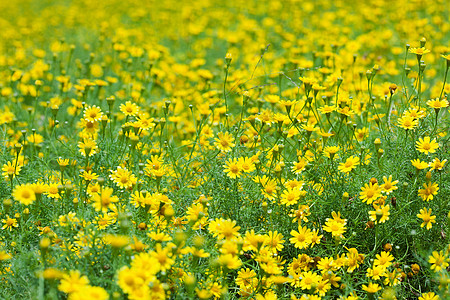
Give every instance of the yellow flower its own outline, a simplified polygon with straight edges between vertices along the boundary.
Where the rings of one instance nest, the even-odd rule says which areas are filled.
[[[239,178],[241,175],[242,169],[241,164],[240,164],[238,159],[235,158],[231,159],[231,158],[225,163],[227,164],[223,165],[224,169],[223,172],[225,172],[227,176],[233,179],[235,178]]]
[[[220,132],[219,131],[217,139],[216,137],[215,140],[215,144],[214,142],[215,147],[224,152],[228,152],[232,150],[230,149],[236,145],[233,142],[234,139],[232,135],[227,132],[224,133]]]
[[[428,183],[424,183],[423,185],[424,189],[419,189],[418,194],[424,201],[429,201],[433,199],[434,195],[436,195],[438,192],[439,188],[437,183],[434,183],[430,182]]]
[[[132,172],[126,169],[119,166],[118,166],[116,170],[111,170],[110,178],[119,188],[124,189],[128,189],[132,188],[134,184],[136,184],[137,180],[136,176],[132,174]]]
[[[438,271],[445,270],[449,265],[448,261],[449,259],[448,258],[444,256],[443,251],[437,252],[438,251],[433,251],[431,257],[430,255],[428,261],[431,265],[431,270],[433,270],[436,272],[440,272]]]
[[[398,180],[392,181],[392,175],[390,175],[388,179],[386,176],[383,176],[383,178],[384,184],[381,185],[382,191],[388,195],[393,191],[398,189],[399,188],[395,185],[399,182]]]
[[[91,122],[100,121],[103,115],[103,114],[101,111],[100,107],[94,105],[92,106],[88,106],[85,108],[83,116],[86,121]]]
[[[386,205],[378,206],[374,204],[375,211],[369,211],[369,215],[371,220],[375,222],[375,224],[382,223],[389,219],[390,212],[389,211],[390,208],[389,205]]]
[[[36,196],[32,185],[30,184],[21,184],[23,185],[16,186],[13,191],[12,195],[15,200],[25,205],[29,205],[35,201],[36,200]]]
[[[17,228],[19,226],[17,222],[17,219],[13,218],[8,217],[10,216],[5,216],[8,218],[6,219],[2,219],[2,223],[4,223],[3,228],[2,226],[3,231],[5,229],[9,229],[10,232],[13,228]]]
[[[324,151],[324,156],[328,157],[328,158],[332,159],[334,158],[336,153],[340,150],[340,147],[338,146],[328,146],[326,147],[325,147],[323,151]]]
[[[429,167],[431,167],[431,170],[442,170],[444,166],[447,161],[447,159],[445,159],[442,161],[441,162],[439,158],[434,158],[432,162],[429,163]]]
[[[130,102],[132,101],[128,101],[124,104],[121,104],[119,108],[121,112],[125,114],[127,116],[136,116],[139,112],[139,107],[137,104]]]
[[[411,116],[403,116],[396,121],[398,122],[397,126],[402,128],[406,130],[412,130],[416,128],[418,124],[418,120]]]
[[[292,230],[290,235],[294,236],[288,240],[297,248],[302,249],[306,248],[311,244],[312,240],[312,233],[310,229],[306,227],[298,226],[298,231]]]
[[[92,204],[96,211],[101,211],[105,213],[110,209],[114,209],[115,207],[114,203],[119,201],[118,197],[116,196],[112,196],[113,190],[113,189],[108,187],[104,187],[101,192],[100,194],[95,194],[93,197],[93,204]]]
[[[87,285],[78,291],[71,294],[68,299],[71,300],[89,300],[87,299],[105,300],[109,299],[109,296],[105,289],[95,286],[91,286]]]
[[[439,98],[434,99],[428,100],[426,104],[430,107],[436,110],[437,109],[445,108],[445,107],[449,106],[449,102],[445,99],[439,100]]]
[[[342,237],[346,230],[346,226],[345,228],[346,223],[342,223],[337,221],[336,220],[327,218],[327,221],[325,222],[325,226],[323,226],[323,230],[332,233],[333,238],[334,237]]]
[[[360,160],[359,157],[355,156],[350,156],[352,157],[347,158],[345,162],[346,163],[340,163],[338,167],[339,170],[344,173],[348,173],[354,169],[356,168],[356,166],[360,164]]]
[[[161,244],[157,243],[155,251],[150,252],[151,257],[155,258],[159,265],[161,271],[165,272],[166,271],[176,262],[172,259],[172,254],[170,251],[169,245],[168,247],[167,245],[164,249]]]
[[[437,150],[439,147],[439,146],[435,139],[431,140],[428,136],[423,138],[419,138],[419,141],[416,141],[416,149],[420,152],[427,154],[436,152],[436,148]]]
[[[411,53],[415,54],[419,57],[420,55],[420,57],[430,52],[430,50],[423,47],[417,48],[410,47],[408,51]]]
[[[417,217],[422,219],[423,221],[423,222],[420,227],[424,227],[426,224],[426,229],[428,230],[432,228],[432,223],[435,223],[436,216],[432,216],[431,213],[431,207],[427,212],[427,208],[424,208],[420,210],[420,214],[417,214]]]
[[[114,248],[122,248],[129,244],[130,241],[128,236],[122,235],[106,234],[104,237],[104,242],[109,245],[110,245]]]
[[[366,274],[366,276],[374,280],[378,280],[381,278],[379,277],[385,276],[386,268],[382,266],[376,265],[378,266],[373,266],[373,268],[368,268]]]
[[[15,164],[17,163],[8,161],[8,162],[3,165],[2,170],[3,171],[2,176],[6,179],[16,178],[14,177],[17,175],[18,175],[22,168],[22,165],[18,164],[17,165]]]
[[[441,298],[433,292],[429,292],[427,293],[422,293],[420,297],[419,296],[418,300],[438,300]]]
[[[414,159],[416,160],[411,160],[412,165],[418,170],[420,170],[425,169],[429,167],[429,164],[424,161],[420,161],[420,159]]]
[[[47,196],[47,197],[55,199],[60,199],[61,197],[58,187],[60,185],[57,183],[52,183],[48,185],[47,192],[45,193]]]
[[[323,106],[318,109],[321,114],[329,115],[330,114],[337,109],[336,108],[335,106],[331,106],[325,105]]]
[[[378,186],[378,183],[373,184],[371,181],[369,184],[364,184],[366,185],[360,189],[362,190],[360,193],[360,199],[368,204],[370,204],[381,196],[381,194],[382,188]]]
[[[8,260],[12,258],[12,255],[8,253],[7,254],[4,250],[0,250],[0,264],[3,261]]]
[[[90,157],[97,153],[98,147],[96,142],[92,139],[83,139],[83,141],[81,141],[78,143],[79,151],[83,156],[87,156]]]
[[[286,189],[281,196],[281,204],[284,204],[288,206],[297,204],[298,200],[302,197],[301,196],[306,194],[306,191],[303,191],[297,188],[292,188],[294,189]]]
[[[322,279],[323,278],[319,275],[311,271],[304,271],[306,272],[302,272],[301,275],[300,288],[307,290],[312,288],[312,286],[317,286],[317,285]]]
[[[308,164],[308,161],[304,158],[300,157],[299,159],[298,157],[298,162],[295,162],[293,166],[292,167],[292,172],[295,174],[300,174],[305,168]]]
[[[376,259],[374,261],[374,266],[381,266],[385,268],[386,269],[391,265],[394,258],[389,252],[383,251],[381,253],[376,255]]]
[[[219,239],[226,239],[228,240],[239,236],[239,232],[240,226],[236,226],[236,221],[234,220],[226,219],[228,220],[222,219],[217,219],[215,220],[210,222],[208,229],[213,235]]]
[[[258,283],[258,280],[256,272],[251,269],[247,268],[245,269],[241,269],[238,273],[235,281],[237,285],[242,288],[256,288]]]
[[[369,284],[367,285],[362,285],[362,289],[368,293],[371,294],[373,294],[381,290],[381,287],[376,283],[369,282]]]
[[[70,294],[74,292],[78,292],[81,289],[85,287],[89,284],[89,280],[87,276],[81,275],[80,271],[76,270],[70,270],[68,274],[63,274],[62,278],[58,287],[58,290],[63,292],[67,294]]]

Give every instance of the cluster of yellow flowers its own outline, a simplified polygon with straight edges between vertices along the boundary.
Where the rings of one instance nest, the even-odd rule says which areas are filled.
[[[2,226],[0,234],[0,298],[79,299],[302,299],[442,299],[450,297],[450,246],[444,247],[450,235],[448,156],[450,152],[448,99],[450,60],[448,6],[444,0],[430,2],[373,0],[354,3],[343,1],[229,1],[203,0],[195,2],[121,0],[89,1],[51,1],[19,0],[0,2],[0,37],[0,218]]]

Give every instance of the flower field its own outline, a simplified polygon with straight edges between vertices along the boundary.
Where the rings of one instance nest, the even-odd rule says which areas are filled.
[[[427,300],[450,299],[450,138],[449,131],[450,57],[450,6],[447,0],[425,1],[350,1],[334,0],[277,1],[205,0],[195,1],[83,0],[0,0],[0,166],[0,299],[65,299],[74,300],[133,299],[302,299],[412,299]]]

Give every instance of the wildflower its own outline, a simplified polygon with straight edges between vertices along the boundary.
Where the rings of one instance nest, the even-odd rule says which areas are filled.
[[[329,158],[332,159],[334,158],[336,153],[340,150],[340,147],[338,146],[329,146],[325,147],[323,151],[324,151],[324,155]]]
[[[9,229],[10,232],[13,228],[17,228],[19,226],[16,218],[11,218],[8,216],[6,216],[6,219],[2,219],[2,223],[4,223],[3,228],[2,226],[3,231],[5,229]]]
[[[440,147],[434,138],[431,142],[430,137],[425,137],[422,139],[423,138],[419,138],[419,141],[416,141],[416,149],[420,152],[427,154],[436,152],[436,149]]]
[[[282,234],[277,232],[278,231],[268,231],[270,232],[266,235],[266,239],[264,244],[268,246],[273,253],[277,253],[275,252],[280,251],[284,248],[283,242],[284,244],[283,236]]]
[[[430,52],[430,50],[423,47],[418,48],[414,48],[412,47],[407,50],[411,53],[416,54],[418,60],[419,62],[422,57],[422,56]]]
[[[417,214],[417,217],[423,220],[423,222],[420,227],[424,227],[426,224],[426,228],[427,230],[431,229],[432,225],[432,223],[436,223],[436,216],[432,216],[431,213],[431,207],[428,211],[427,208],[422,208],[424,209],[420,209],[420,214]]]
[[[228,219],[228,220],[221,219],[217,219],[215,220],[210,222],[209,227],[209,231],[215,236],[219,239],[226,239],[228,240],[235,237],[239,236],[239,232],[238,232],[241,227],[240,226],[236,226],[236,222],[237,221]]]
[[[61,197],[58,186],[60,185],[57,183],[52,183],[48,185],[47,192],[45,193],[47,196],[47,197],[55,199],[60,199]]]
[[[346,265],[348,266],[347,271],[347,272],[352,273],[355,269],[359,267],[359,266],[364,260],[364,255],[359,253],[358,252],[356,248],[351,248],[346,250],[348,250],[347,256],[347,260]]]
[[[115,171],[111,170],[110,178],[119,188],[124,189],[128,189],[130,188],[136,183],[137,179],[132,173],[133,172],[129,171],[125,168],[118,166],[116,170]]]
[[[402,128],[406,130],[414,130],[416,126],[417,128],[418,122],[418,120],[413,117],[409,116],[403,116],[396,121],[398,122],[397,126]]]
[[[345,162],[346,163],[340,163],[338,167],[339,170],[344,173],[348,173],[352,171],[352,170],[356,168],[356,166],[360,164],[360,160],[359,157],[355,156],[350,156],[352,157],[347,158]]]
[[[346,226],[346,222],[343,223],[338,221],[339,220],[327,218],[323,230],[331,233],[333,237],[343,237],[343,233],[345,233],[346,229],[345,224]]]
[[[292,222],[294,223],[297,222],[302,222],[300,221],[308,222],[308,220],[307,218],[310,214],[309,210],[309,206],[305,205],[300,205],[298,209],[297,210],[293,210],[293,214],[290,214],[289,216],[294,218]]]
[[[252,269],[246,268],[247,269],[242,269],[239,271],[235,281],[237,285],[238,285],[242,288],[247,288],[245,289],[252,288],[256,288],[258,283],[258,280],[256,272]]]
[[[97,153],[98,147],[96,142],[92,139],[86,139],[87,138],[84,139],[78,143],[79,151],[83,156],[87,156],[90,157]]]
[[[63,275],[59,285],[58,286],[58,290],[63,292],[67,294],[70,294],[76,292],[85,287],[89,284],[89,280],[87,276],[81,275],[80,271],[76,270],[70,270],[68,274]]]
[[[384,205],[380,206],[374,205],[375,210],[373,211],[369,211],[369,215],[371,220],[375,222],[375,224],[382,223],[389,219],[390,212],[389,211],[390,208],[389,205]]]
[[[369,184],[364,184],[366,185],[360,189],[362,190],[360,193],[360,199],[368,204],[370,204],[381,196],[381,194],[382,188],[378,186],[378,183],[373,184],[371,181]]]
[[[385,268],[385,269],[389,267],[392,263],[392,260],[394,260],[394,258],[389,252],[383,251],[381,253],[376,255],[376,259],[374,261],[374,266],[381,266]]]
[[[96,222],[95,222],[97,225],[99,230],[103,230],[104,229],[115,222],[116,221],[113,213],[105,213],[107,214],[100,215],[95,217]]]
[[[433,199],[434,195],[436,195],[439,189],[438,185],[439,184],[430,182],[428,183],[424,183],[423,185],[424,189],[419,189],[418,194],[424,201],[429,201]]]
[[[223,254],[225,255],[220,255],[218,258],[218,262],[221,266],[226,268],[232,270],[239,268],[242,264],[238,256],[230,254]]]
[[[307,289],[311,289],[313,285],[316,286],[321,281],[322,277],[319,275],[311,271],[306,271],[301,274],[300,288],[307,290]]]
[[[362,142],[368,134],[369,131],[368,130],[366,127],[362,127],[364,128],[358,129],[355,131],[355,136],[357,140],[357,141]]]
[[[82,288],[76,292],[72,293],[69,298],[71,300],[96,299],[97,300],[105,300],[109,299],[109,296],[105,289],[101,287],[86,285],[86,286]]]
[[[6,179],[11,179],[15,178],[16,175],[18,175],[22,168],[22,165],[18,164],[17,165],[13,162],[8,161],[8,162],[3,165],[2,170],[3,171],[2,176]]]
[[[333,106],[323,105],[325,106],[321,107],[318,109],[321,114],[329,115],[330,114],[337,109],[335,108],[337,107]]]
[[[439,98],[434,99],[428,100],[426,104],[430,107],[436,110],[438,110],[445,107],[449,106],[449,102],[445,99],[439,100]]]
[[[117,235],[111,234],[107,234],[103,237],[105,244],[112,245],[110,246],[117,249],[122,248],[129,244],[129,237],[124,235]]]
[[[304,170],[308,163],[308,161],[304,158],[300,158],[299,157],[298,162],[295,162],[292,168],[292,172],[295,174],[299,174]]]
[[[227,132],[224,133],[220,132],[219,131],[218,136],[215,140],[215,144],[214,142],[215,147],[224,152],[228,152],[232,150],[230,149],[236,145],[233,142],[233,136]]]
[[[265,175],[262,177],[256,177],[252,180],[254,181],[261,184],[263,186],[262,187],[261,191],[265,198],[269,200],[273,200],[275,198],[277,185],[276,181],[274,179],[270,179]]]
[[[294,189],[286,189],[281,196],[281,203],[286,205],[288,206],[297,204],[297,203],[301,196],[303,191],[297,188],[292,188]]]
[[[368,293],[371,294],[373,294],[381,290],[381,287],[376,283],[369,282],[369,284],[367,285],[362,285],[362,289]]]
[[[418,170],[420,170],[428,168],[429,164],[424,161],[420,161],[420,159],[414,159],[416,160],[411,160],[412,165]]]
[[[392,181],[392,175],[390,175],[388,179],[386,176],[383,176],[383,178],[384,184],[381,185],[382,191],[383,192],[387,195],[388,195],[395,190],[396,190],[399,188],[395,185],[399,182],[398,180]]]
[[[85,170],[79,175],[87,182],[92,182],[90,181],[98,179],[99,176],[91,170],[87,171]]]
[[[155,258],[157,261],[159,265],[160,270],[164,272],[165,271],[169,269],[175,262],[172,258],[172,254],[170,251],[169,247],[167,247],[163,248],[161,244],[158,243],[154,251],[150,252],[151,257]]]
[[[445,270],[449,265],[448,261],[449,259],[448,258],[444,256],[443,251],[433,251],[431,257],[430,255],[428,261],[431,265],[431,270],[433,270],[436,272],[440,272],[438,271]]]
[[[114,209],[115,207],[114,203],[119,201],[118,197],[116,196],[112,196],[113,190],[113,189],[108,187],[104,187],[101,192],[100,194],[95,194],[93,197],[93,204],[92,204],[96,211],[101,211],[105,213],[110,209]]]
[[[94,106],[88,106],[85,108],[83,116],[86,121],[91,122],[100,121],[103,115],[100,108],[98,106],[92,105]]]
[[[431,167],[431,170],[436,170],[440,171],[442,170],[444,166],[447,161],[447,159],[445,159],[442,161],[438,158],[434,158],[432,162],[430,162],[428,166]]]
[[[249,173],[253,172],[256,168],[254,162],[251,158],[245,157],[240,157],[239,159],[239,163],[241,167],[243,172],[248,173]]]
[[[315,127],[315,124],[309,122],[306,124],[301,125],[301,128],[305,130],[309,133],[311,133],[319,130],[319,128]]]
[[[12,258],[12,255],[5,252],[4,250],[0,250],[0,263],[6,260],[8,260]]]
[[[125,114],[127,117],[130,116],[136,116],[139,112],[139,107],[137,104],[130,102],[132,101],[127,101],[125,104],[121,104],[119,108],[121,112]]]
[[[23,185],[16,186],[13,191],[12,195],[15,200],[25,205],[29,205],[33,203],[36,199],[36,196],[32,185],[30,184],[21,184]]]
[[[419,296],[418,300],[438,300],[441,298],[433,292],[429,292],[427,293],[422,293],[420,297]]]
[[[224,167],[224,171],[228,177],[233,178],[231,179],[238,178],[241,176],[242,169],[241,164],[240,164],[238,159],[234,158],[232,159],[230,158],[223,167]]]
[[[291,232],[292,238],[290,238],[290,242],[297,248],[302,249],[306,248],[311,244],[312,240],[312,233],[310,229],[306,227],[298,226],[298,231],[292,230]]]

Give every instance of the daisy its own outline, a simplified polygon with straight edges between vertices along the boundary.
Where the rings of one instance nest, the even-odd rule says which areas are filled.
[[[427,230],[431,229],[432,225],[432,223],[436,223],[436,216],[432,216],[431,213],[432,209],[430,208],[427,212],[427,208],[422,208],[424,209],[420,209],[420,213],[416,215],[418,216],[417,217],[423,220],[423,222],[421,225],[421,227],[427,226],[426,227]]]
[[[352,171],[352,170],[356,168],[356,166],[360,164],[360,160],[359,157],[355,156],[350,156],[352,157],[347,158],[345,162],[346,163],[340,163],[338,167],[339,170],[344,173],[348,173]]]
[[[422,139],[423,138],[419,138],[419,141],[416,141],[416,148],[419,152],[427,154],[436,152],[436,148],[437,150],[439,148],[439,144],[437,143],[435,139],[431,140],[430,137],[425,137]]]
[[[31,184],[21,184],[23,185],[16,186],[13,191],[12,195],[14,199],[25,205],[29,205],[35,201],[36,197],[35,193]]]
[[[218,136],[215,140],[215,144],[214,142],[215,147],[224,152],[228,152],[232,150],[230,149],[236,145],[233,143],[233,139],[232,135],[227,132],[224,133],[220,132],[219,131]]]

